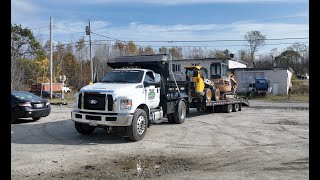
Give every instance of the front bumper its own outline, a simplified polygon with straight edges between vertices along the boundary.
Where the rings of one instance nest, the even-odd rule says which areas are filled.
[[[76,110],[73,110],[71,113],[71,119],[76,122],[88,124],[92,121],[95,121],[98,126],[130,126],[132,122],[133,114],[106,114],[108,113],[104,114],[85,112],[81,112]]]

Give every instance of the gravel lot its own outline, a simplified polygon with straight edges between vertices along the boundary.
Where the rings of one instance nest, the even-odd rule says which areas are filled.
[[[151,126],[143,140],[138,142],[131,142],[115,133],[107,134],[104,129],[96,129],[92,135],[86,136],[77,133],[70,118],[71,107],[65,106],[52,106],[52,111],[50,115],[35,122],[28,120],[20,120],[11,126],[11,179],[148,179],[281,179],[309,179],[309,112],[307,103],[272,103],[260,101],[252,101],[250,107],[243,107],[242,111],[230,113],[215,113],[209,114],[196,112],[193,108],[183,125],[171,124],[165,122]]]

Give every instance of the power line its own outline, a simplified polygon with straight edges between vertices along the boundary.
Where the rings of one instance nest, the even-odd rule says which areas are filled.
[[[59,29],[71,32],[78,33],[85,33],[85,31],[81,32],[77,31],[74,31],[62,28],[56,26],[52,26],[54,27],[58,29]]]
[[[113,40],[124,42],[125,42],[127,41],[123,41],[118,39],[113,38],[103,35],[97,33],[91,32],[93,34],[107,38]]]
[[[165,42],[169,43],[182,42],[192,42],[190,43],[197,42],[221,42],[238,41],[246,41],[248,40],[232,39],[223,39],[219,40],[131,40],[134,42]],[[310,37],[306,37],[302,38],[285,38],[269,39],[265,39],[266,41],[271,40],[294,40],[303,39],[307,39]]]
[[[47,26],[43,26],[34,28],[30,28],[31,30],[35,30],[44,28],[48,28],[49,26],[48,24]]]

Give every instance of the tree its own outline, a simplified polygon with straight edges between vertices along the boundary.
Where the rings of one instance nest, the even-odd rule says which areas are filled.
[[[167,48],[163,46],[164,47],[159,48],[159,53],[162,54],[168,54],[168,49]]]
[[[137,48],[133,41],[129,41],[126,45],[126,55],[136,55],[137,53]]]
[[[173,59],[175,60],[179,59],[183,59],[182,48],[180,47],[173,47],[168,50],[170,54],[171,54]]]
[[[250,59],[253,65],[253,67],[255,67],[254,56],[256,52],[257,52],[259,47],[263,46],[265,44],[266,36],[261,34],[261,32],[259,31],[249,31],[251,32],[247,32],[244,36],[245,40],[247,40],[249,44],[250,55]]]
[[[35,38],[31,30],[27,28],[23,28],[21,25],[17,25],[13,24],[15,25],[11,25],[11,90],[20,90],[25,89],[25,85],[30,81],[28,80],[33,80],[30,75],[30,74],[25,71],[31,70],[36,71],[36,69],[29,68],[32,60],[37,59],[43,59],[46,57],[44,49],[42,48],[40,44]],[[23,65],[28,64],[28,67]]]
[[[214,50],[210,50],[209,53],[209,57],[214,58],[218,58],[222,59],[230,57],[230,51],[228,49],[222,50],[224,51],[216,49]]]
[[[285,51],[280,54],[280,55],[275,58],[275,62],[277,66],[278,67],[282,67],[289,68],[289,67],[293,68],[294,71],[296,71],[296,68],[295,63],[299,60],[296,60],[301,58],[301,55],[297,52],[293,50],[285,50]]]
[[[22,26],[20,25],[11,25],[11,60],[15,60],[19,58],[27,58],[31,59],[36,56],[38,55],[39,56],[44,55],[44,52],[40,44],[35,38],[31,30],[27,28],[22,28]]]

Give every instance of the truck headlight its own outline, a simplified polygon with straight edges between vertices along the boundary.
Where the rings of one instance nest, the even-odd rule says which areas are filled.
[[[73,106],[74,108],[78,108],[78,103],[79,93],[76,93],[74,96],[74,101]]]
[[[132,99],[121,99],[120,102],[120,110],[131,110],[132,104]]]

